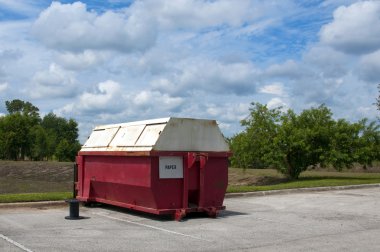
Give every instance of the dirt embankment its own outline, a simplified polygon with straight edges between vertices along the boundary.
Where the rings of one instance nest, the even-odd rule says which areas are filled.
[[[70,191],[72,190],[73,172],[73,163],[69,162],[43,162],[21,161],[4,161],[0,160],[0,194],[9,193],[22,193],[45,192],[57,192]]]

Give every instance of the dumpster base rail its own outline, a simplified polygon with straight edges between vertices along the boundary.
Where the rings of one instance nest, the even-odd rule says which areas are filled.
[[[117,201],[109,200],[102,198],[86,198],[78,196],[77,195],[77,199],[82,202],[95,202],[113,205],[130,209],[159,215],[172,215],[175,220],[178,221],[182,220],[188,213],[205,212],[208,216],[212,218],[216,218],[221,210],[225,210],[226,206],[210,207],[195,207],[197,206],[187,208],[169,209],[158,209],[145,207],[127,203]]]
[[[216,218],[221,210],[225,210],[225,206],[221,206],[217,207],[197,207],[189,208],[175,209],[171,209],[171,211],[175,211],[174,215],[173,215],[175,220],[177,221],[181,221],[188,213],[200,212],[204,212],[208,214],[208,216],[212,218]]]

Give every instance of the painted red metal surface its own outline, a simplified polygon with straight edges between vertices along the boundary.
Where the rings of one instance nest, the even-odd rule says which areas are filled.
[[[124,155],[99,152],[80,152],[76,160],[78,168],[78,179],[76,183],[77,199],[86,202],[100,202],[156,214],[171,214],[178,221],[190,212],[205,212],[212,217],[216,217],[219,211],[225,209],[223,202],[228,182],[228,152],[219,153],[215,152],[206,153],[186,152],[161,152],[154,151],[150,152],[138,153]],[[159,160],[160,156],[178,156],[183,158],[183,178],[159,178]]]

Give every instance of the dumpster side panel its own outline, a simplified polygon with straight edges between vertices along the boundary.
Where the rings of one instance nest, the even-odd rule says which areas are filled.
[[[104,182],[97,181],[91,183],[91,198],[95,199],[95,201],[103,202],[102,199],[109,201],[110,204],[118,205],[118,203],[124,203],[128,204],[132,206],[141,206],[149,208],[157,208],[157,205],[155,204],[151,189],[147,187],[132,186],[124,184]]]
[[[99,181],[113,183],[117,183],[137,186],[150,187],[150,157],[133,157],[111,156],[86,156],[86,172],[85,176],[93,181]]]
[[[151,171],[152,181],[152,190],[153,190],[158,209],[177,209],[182,207],[183,183],[183,178],[159,178],[159,157],[155,156],[157,157],[152,157],[152,167]]]
[[[81,196],[85,199],[91,201],[102,201],[98,199],[103,199],[111,201],[127,203],[133,205],[142,205],[146,207],[157,208],[151,186],[151,158],[149,157],[112,156],[100,156],[84,156],[85,164],[83,168],[84,179],[83,180],[83,194]]]

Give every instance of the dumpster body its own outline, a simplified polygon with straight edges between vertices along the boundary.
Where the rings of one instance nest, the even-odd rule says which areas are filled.
[[[86,202],[100,202],[155,214],[172,214],[178,220],[190,212],[206,212],[214,218],[220,210],[225,209],[223,202],[228,182],[228,156],[230,156],[229,148],[215,121],[183,118],[164,118],[153,120],[101,126],[96,127],[76,157],[77,169],[77,179],[75,186],[78,200]]]

